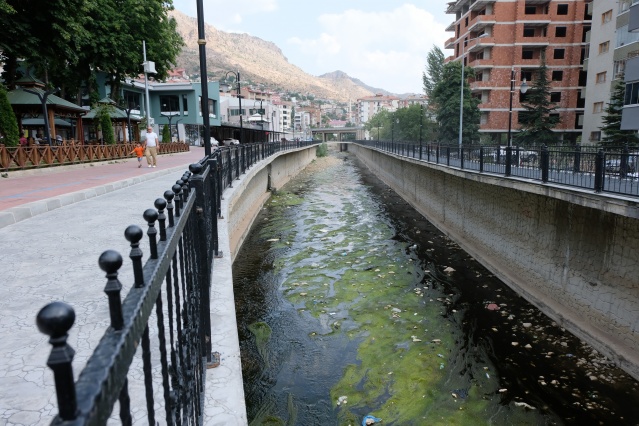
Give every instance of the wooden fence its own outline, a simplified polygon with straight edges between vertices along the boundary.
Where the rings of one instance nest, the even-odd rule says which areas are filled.
[[[134,144],[115,144],[113,145],[78,145],[15,147],[8,147],[0,145],[0,170],[5,171],[21,170],[93,162],[130,158],[130,154],[135,146]],[[165,154],[190,151],[189,145],[184,143],[160,143],[158,147],[158,154]]]

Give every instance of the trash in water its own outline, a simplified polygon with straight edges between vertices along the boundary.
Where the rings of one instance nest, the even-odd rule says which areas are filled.
[[[376,422],[380,422],[383,420],[380,418],[378,418],[371,415],[368,415],[364,417],[361,424],[363,425],[361,426],[369,426],[375,424]]]
[[[444,369],[444,363],[440,363],[440,369]]]
[[[452,391],[452,395],[454,398],[458,398],[466,399],[468,396],[468,390],[466,389],[455,389]]]
[[[493,303],[487,304],[486,309],[493,311],[501,309],[500,308],[497,304]]]
[[[338,399],[337,404],[338,406],[342,404],[346,404],[347,402],[347,396],[340,396]]]

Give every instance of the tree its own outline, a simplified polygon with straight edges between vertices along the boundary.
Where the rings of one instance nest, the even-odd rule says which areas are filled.
[[[171,137],[170,126],[166,125],[164,125],[162,131],[162,142],[167,143],[171,142]]]
[[[432,97],[440,140],[451,143],[458,140],[459,136],[460,114],[460,100],[461,62],[449,62],[443,67],[441,80],[435,86]],[[479,140],[480,111],[478,107],[480,100],[472,96],[468,82],[466,78],[464,80],[463,117],[462,142],[468,144]],[[466,77],[474,77],[474,72],[473,68],[466,67],[464,73]]]
[[[552,130],[559,122],[559,117],[551,113],[557,108],[550,100],[550,82],[548,78],[548,70],[546,66],[544,55],[542,55],[540,66],[535,71],[532,87],[527,93],[522,104],[525,110],[519,113],[519,120],[522,129],[514,138],[517,144],[527,145],[536,144],[548,144],[556,142],[557,138]]]
[[[100,129],[102,134],[102,140],[103,144],[115,144],[115,139],[111,117],[111,113],[113,110],[113,106],[106,104],[99,106],[97,110],[95,120],[97,125]]]
[[[599,145],[613,147],[620,147],[626,144],[635,147],[639,145],[639,139],[635,130],[621,130],[621,115],[624,102],[625,90],[624,78],[622,75],[615,85],[609,102],[605,110],[605,115],[602,120],[604,124],[600,129],[603,131],[603,137]]]
[[[427,53],[427,61],[426,70],[423,74],[423,78],[424,92],[430,101],[433,96],[433,92],[436,86],[442,79],[445,56],[439,47],[435,46]]]
[[[16,118],[12,108],[7,97],[7,93],[4,86],[0,85],[0,134],[4,137],[1,141],[7,146],[17,146],[20,136]]]

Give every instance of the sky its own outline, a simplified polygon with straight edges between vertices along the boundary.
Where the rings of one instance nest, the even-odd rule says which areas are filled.
[[[340,70],[370,86],[387,90],[393,93],[423,93],[422,74],[425,70],[426,56],[433,46],[438,45],[448,57],[452,52],[444,50],[444,41],[454,34],[444,30],[453,20],[454,16],[445,14],[447,3],[453,0],[295,0],[203,0],[205,22],[222,31],[249,34],[274,43],[280,48],[287,60],[309,74],[317,76],[326,73]],[[197,17],[196,0],[172,0],[175,8],[192,17]]]

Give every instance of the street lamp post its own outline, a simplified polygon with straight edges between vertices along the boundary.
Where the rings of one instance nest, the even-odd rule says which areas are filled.
[[[225,76],[225,80],[231,73],[234,76],[236,83],[237,96],[239,104],[240,124],[240,134],[238,140],[241,144],[241,140],[243,131],[243,119],[242,110],[241,97],[242,99],[241,91],[240,74],[239,69],[237,72],[233,71],[228,71]]]
[[[263,126],[264,122],[263,121],[263,111],[262,107],[263,100],[261,99],[259,100],[260,106],[260,124],[262,132],[263,134]],[[259,101],[255,100],[254,100],[254,106]]]
[[[420,118],[419,137],[419,147],[420,145],[419,159],[422,160],[422,135],[423,119],[424,113],[423,108],[423,104],[420,104]]]
[[[127,118],[128,142],[131,143],[133,139],[132,136],[132,132],[131,123],[130,119],[131,111],[135,108],[133,102],[129,102],[127,107],[121,106],[121,107],[124,111],[126,114]],[[138,108],[139,110],[139,105]]]
[[[204,21],[203,0],[196,0],[197,12],[198,36],[197,42],[199,47],[199,61],[200,69],[201,91],[201,106],[203,125],[203,135],[205,151],[205,157],[211,155],[210,124],[210,120],[208,108],[208,83],[206,61],[206,45]]]
[[[460,155],[461,158],[462,142],[463,119],[464,89],[464,84],[465,80],[464,77],[465,65],[464,61],[465,49],[465,43],[481,38],[487,37],[489,34],[482,34],[480,36],[466,40],[462,40],[461,61],[461,85],[460,96],[460,110],[458,143],[459,147]]]
[[[40,92],[29,89],[22,89],[26,92],[36,95],[39,99],[41,103],[44,123],[45,139],[46,137],[47,144],[51,145],[50,129],[50,125],[48,116],[47,101],[48,96],[60,90],[59,88],[55,88]]]
[[[513,96],[515,85],[515,80],[516,72],[513,65],[511,69],[510,87],[509,104],[509,111],[508,132],[507,136],[506,159],[506,168],[505,175],[510,176],[511,172],[512,150],[512,120],[513,100]],[[528,86],[524,77],[520,87],[520,91],[523,95],[528,91]]]

